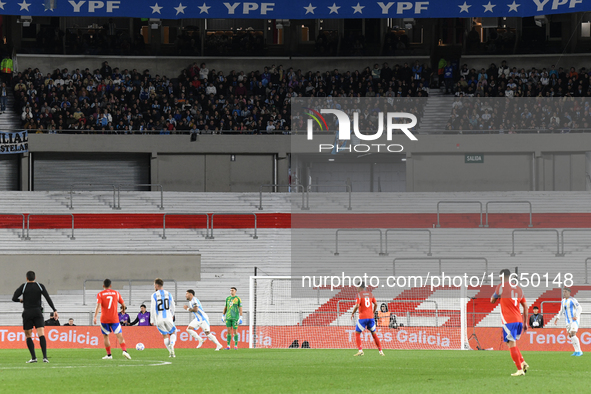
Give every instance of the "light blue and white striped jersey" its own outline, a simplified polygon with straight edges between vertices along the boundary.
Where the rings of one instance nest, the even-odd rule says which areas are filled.
[[[172,321],[173,317],[175,313],[175,305],[174,300],[172,296],[168,291],[164,290],[158,290],[152,294],[151,299],[150,312],[151,310],[151,323],[155,323],[159,320],[168,320]]]
[[[201,303],[197,297],[193,297],[189,302],[189,308],[192,309],[197,306],[197,312],[191,312],[194,317],[195,318],[199,321],[206,321],[209,325],[209,320],[208,316],[204,311]]]
[[[561,308],[558,314],[558,318],[563,313],[565,317],[566,324],[571,324],[573,321],[573,317],[577,317],[577,320],[580,320],[580,316],[582,311],[582,308],[578,302],[573,296],[567,299],[562,299],[561,304]]]

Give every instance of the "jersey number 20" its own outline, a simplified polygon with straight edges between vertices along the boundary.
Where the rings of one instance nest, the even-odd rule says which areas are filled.
[[[158,300],[157,305],[157,309],[158,311],[169,310],[169,301],[166,297],[166,299],[162,299]]]

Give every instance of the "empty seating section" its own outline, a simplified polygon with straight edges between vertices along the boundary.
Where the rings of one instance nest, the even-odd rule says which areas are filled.
[[[264,210],[259,210],[259,193],[198,193],[164,192],[165,211],[160,210],[160,192],[121,192],[121,211],[112,211],[112,191],[92,192],[76,191],[74,209],[69,210],[69,192],[2,192],[3,209],[0,215],[0,252],[7,254],[45,253],[50,254],[175,254],[198,253],[202,255],[201,282],[187,282],[178,277],[178,302],[183,301],[185,289],[193,288],[202,300],[206,311],[214,316],[223,309],[223,302],[231,286],[237,286],[244,303],[248,305],[248,280],[258,266],[259,275],[291,275],[292,235],[309,246],[299,254],[324,265],[335,264],[353,259],[381,267],[386,275],[471,275],[482,277],[506,268],[523,273],[548,274],[551,282],[557,274],[573,273],[577,297],[584,305],[591,302],[587,263],[591,255],[590,236],[591,210],[584,192],[472,193],[352,193],[352,211],[347,210],[348,193],[310,193],[310,211],[300,211],[300,194],[264,193]],[[87,305],[83,305],[82,282],[78,290],[51,289],[60,311],[86,325],[100,284],[89,284],[85,294]],[[478,297],[468,303],[468,325],[495,326],[499,324],[498,307],[488,305],[491,287],[468,287],[468,297]],[[559,230],[559,245],[553,232],[529,231],[529,207],[523,204],[494,204],[489,209],[489,228],[480,227],[480,209],[478,204],[451,204],[441,206],[440,227],[436,227],[438,201],[458,201],[481,201],[484,207],[488,201],[530,201],[532,206],[532,230]],[[316,289],[314,298],[294,300],[302,312],[299,323],[306,324],[314,321],[316,315],[335,303],[328,289]],[[552,315],[557,312],[557,285],[525,288],[525,294],[529,304],[543,305],[543,313]],[[258,221],[258,239],[254,239],[253,219],[248,215],[215,216],[215,239],[208,239],[205,217],[172,214],[167,218],[166,239],[162,239],[162,220],[165,213],[192,213],[256,213]],[[410,324],[423,324],[418,310],[431,308],[432,301],[443,305],[441,290],[421,292],[415,305],[399,309]],[[20,305],[9,301],[6,293],[0,299],[0,308],[5,324],[20,324]],[[148,300],[152,290],[151,283],[133,283],[130,305],[132,313]],[[378,231],[339,232],[338,256],[335,249],[336,231],[341,228],[395,229],[381,240],[385,244],[381,249]],[[405,296],[408,288],[385,288],[375,289],[377,299],[392,300]],[[36,214],[31,218],[30,241],[21,239],[22,217],[3,214]],[[337,314],[327,322],[334,325],[349,324]],[[516,235],[515,256],[511,256],[513,229],[525,230]],[[75,240],[70,239],[70,213],[75,217]],[[188,314],[179,314],[178,324],[188,324]],[[429,229],[430,237],[425,234],[402,229]],[[119,278],[116,272],[107,274],[113,279],[135,279]],[[126,284],[122,293],[128,299],[129,289]],[[584,314],[583,327],[591,324]],[[443,314],[438,324],[447,324]],[[296,220],[292,231],[290,218]],[[557,246],[561,256],[556,257]]]

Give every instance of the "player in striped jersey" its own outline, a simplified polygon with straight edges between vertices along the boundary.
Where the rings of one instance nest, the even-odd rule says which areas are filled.
[[[169,352],[169,357],[175,357],[174,346],[176,342],[176,328],[174,322],[175,304],[172,295],[167,291],[163,289],[163,279],[157,278],[154,282],[154,286],[155,292],[151,295],[150,316],[150,322],[156,325],[159,331],[163,336],[165,345]]]
[[[189,289],[186,293],[186,300],[189,301],[189,305],[184,305],[184,309],[190,312],[194,318],[187,328],[187,332],[199,342],[197,348],[201,347],[205,340],[200,337],[197,333],[197,328],[202,328],[208,339],[209,339],[216,344],[216,351],[219,351],[223,347],[212,333],[210,333],[210,328],[208,315],[204,311],[202,305],[198,298],[195,295],[194,290]]]
[[[562,293],[563,298],[561,302],[561,308],[558,314],[554,319],[554,324],[557,325],[560,315],[564,313],[566,325],[566,330],[569,336],[575,351],[571,356],[582,356],[583,354],[580,347],[580,342],[576,335],[579,327],[580,318],[582,311],[582,307],[575,298],[571,296],[571,288],[565,287]]]

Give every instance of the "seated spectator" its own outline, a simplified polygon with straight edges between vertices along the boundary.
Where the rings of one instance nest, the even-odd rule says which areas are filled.
[[[74,324],[74,320],[73,318],[69,318],[68,322],[63,325],[66,326],[77,326]]]
[[[145,303],[140,306],[140,312],[137,316],[135,320],[128,325],[132,326],[138,323],[138,326],[148,326],[152,325],[150,322],[150,312],[147,312]]]
[[[50,313],[50,317],[49,319],[45,321],[45,326],[59,326],[61,325],[58,319],[55,317],[53,312]]]
[[[529,322],[530,327],[535,329],[536,328],[543,328],[544,326],[544,320],[542,315],[538,313],[539,311],[538,307],[534,305],[533,309],[533,313],[530,317]]]
[[[121,309],[119,313],[118,312],[119,321],[122,326],[129,326],[130,324],[130,318],[129,314],[126,313],[126,309],[125,305],[121,305]]]

